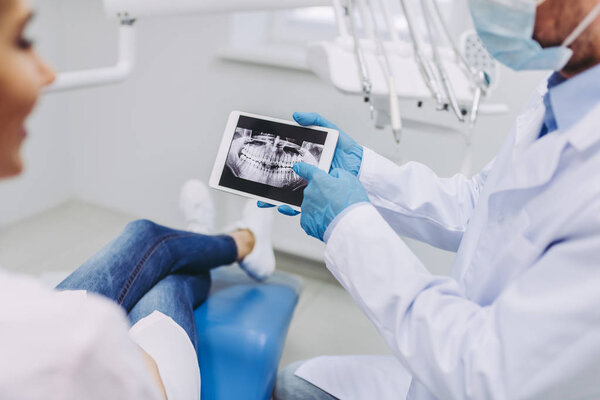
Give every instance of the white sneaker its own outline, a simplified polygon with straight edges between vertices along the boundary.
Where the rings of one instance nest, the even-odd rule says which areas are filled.
[[[271,209],[262,209],[258,208],[255,200],[248,200],[245,206],[243,217],[235,226],[238,229],[247,229],[253,233],[255,240],[254,250],[239,263],[240,267],[251,277],[256,280],[262,281],[268,278],[275,270],[275,258],[271,240],[273,213]]]
[[[186,229],[191,232],[208,235],[213,234],[215,230],[215,207],[209,189],[206,184],[198,180],[194,179],[186,182],[182,187],[180,194],[180,207],[184,215],[186,224]]]

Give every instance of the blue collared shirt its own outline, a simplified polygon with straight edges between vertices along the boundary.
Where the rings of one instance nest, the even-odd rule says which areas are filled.
[[[540,138],[549,133],[559,130],[563,132],[571,128],[589,112],[596,104],[600,102],[600,64],[590,69],[567,80],[558,72],[554,73],[548,80],[548,91],[544,98],[544,103],[546,107],[546,112],[542,129],[539,136]]]

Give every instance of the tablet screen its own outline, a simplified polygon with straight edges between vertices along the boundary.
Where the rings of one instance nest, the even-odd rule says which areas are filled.
[[[317,166],[322,156],[328,133],[324,131],[274,122],[240,115],[219,183],[222,186],[275,200],[300,207],[303,199],[303,191],[308,182],[295,174],[292,168],[295,163],[302,162]]]

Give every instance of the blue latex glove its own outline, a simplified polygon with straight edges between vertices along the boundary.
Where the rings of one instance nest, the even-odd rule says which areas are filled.
[[[316,113],[304,113],[296,112],[293,116],[294,120],[299,124],[303,126],[319,126],[338,130],[340,135],[332,163],[331,170],[340,169],[344,170],[356,176],[357,176],[360,170],[364,149],[348,135],[342,131],[334,124],[328,121]],[[283,214],[289,216],[297,216],[299,213],[288,206],[278,206],[278,211]],[[262,202],[258,202],[258,208],[270,208],[275,206]]]
[[[342,131],[334,124],[328,121],[316,113],[304,113],[296,112],[293,116],[294,120],[299,124],[303,126],[319,126],[338,130],[340,134],[334,155],[331,170],[338,169],[342,169],[358,177],[362,161],[364,151],[362,147],[348,135]]]
[[[304,163],[296,163],[293,168],[297,174],[310,182],[304,192],[304,198],[302,206],[301,226],[307,234],[323,241],[326,230],[335,218],[343,211],[352,205],[370,201],[367,194],[357,177],[342,169],[335,169],[328,174],[314,166]]]

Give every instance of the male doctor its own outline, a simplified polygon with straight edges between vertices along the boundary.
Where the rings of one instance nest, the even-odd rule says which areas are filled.
[[[481,39],[494,57],[514,70],[549,70],[558,71],[534,94],[495,160],[471,180],[460,175],[447,179],[438,178],[429,168],[413,162],[400,167],[342,135],[330,175],[303,163],[295,165],[294,170],[309,181],[302,206],[301,225],[308,234],[326,242],[326,265],[380,331],[395,357],[323,357],[287,367],[278,377],[275,398],[279,400],[314,399],[544,399],[600,399],[600,17],[600,0],[469,0],[472,16]],[[407,236],[458,253],[451,277],[431,275],[397,235]],[[295,114],[295,120],[303,125],[334,126],[315,114]]]

